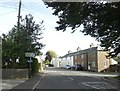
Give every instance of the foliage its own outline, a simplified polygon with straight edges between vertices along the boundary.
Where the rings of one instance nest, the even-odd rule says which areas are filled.
[[[113,77],[115,78],[119,80],[120,80],[120,76],[115,76],[117,77]]]
[[[118,63],[119,65],[120,63],[120,56],[118,56],[114,58]]]
[[[30,13],[29,15],[26,15],[25,19],[22,19],[20,24],[20,28],[18,30],[17,26],[14,26],[11,31],[10,30],[8,34],[3,34],[2,37],[2,65],[3,68],[26,68],[27,65],[26,64],[25,52],[32,52],[36,54],[37,55],[41,53],[40,51],[44,46],[43,44],[38,41],[43,38],[41,37],[42,33],[42,30],[44,30],[42,24],[43,24],[43,20],[40,24],[36,24],[34,20],[33,22],[33,17]],[[16,59],[19,59],[19,63],[16,63]]]
[[[48,60],[43,61],[44,64],[50,64],[50,61]]]
[[[32,59],[33,61],[31,66],[32,70],[32,74],[34,74],[38,72],[39,72],[40,65],[39,64],[37,59],[35,58]]]
[[[51,58],[56,58],[57,56],[57,54],[53,51],[50,50],[46,52],[45,62],[46,60],[50,61],[53,59]]]
[[[47,5],[47,7],[52,7],[52,11],[53,9],[54,11],[53,15],[55,15],[59,17],[59,21],[57,21],[57,22],[59,26],[55,28],[58,30],[61,30],[66,31],[66,28],[70,26],[74,33],[74,31],[80,29],[79,27],[82,25],[84,26],[84,29],[79,31],[83,32],[86,35],[91,35],[91,36],[96,38],[97,40],[101,42],[101,46],[107,51],[110,51],[109,55],[110,57],[114,57],[118,55],[118,53],[120,53],[120,18],[120,2],[113,2],[109,3],[99,2],[64,2],[45,2],[45,5]]]

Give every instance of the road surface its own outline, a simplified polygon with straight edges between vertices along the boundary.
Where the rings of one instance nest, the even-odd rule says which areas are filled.
[[[111,77],[116,75],[112,74],[114,75],[104,74],[99,74],[95,72],[79,71],[74,71],[65,69],[50,67],[52,68],[47,68],[44,75],[43,76],[40,81],[37,82],[34,87],[33,90],[38,89],[89,89],[87,90],[92,89],[97,89],[95,90],[105,89],[118,89],[118,86],[116,82],[116,84],[112,84],[108,83],[101,79],[103,77]]]

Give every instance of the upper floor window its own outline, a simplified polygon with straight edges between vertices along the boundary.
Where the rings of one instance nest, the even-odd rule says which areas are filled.
[[[84,55],[82,53],[81,58],[84,58]]]
[[[77,59],[77,55],[75,55],[75,59]]]
[[[105,67],[109,66],[106,64],[108,64],[106,59],[104,62],[104,67]]]
[[[72,57],[71,55],[70,60],[73,60],[73,56]]]
[[[95,62],[92,62],[92,67],[95,67]]]
[[[70,60],[70,57],[67,57],[67,60]]]

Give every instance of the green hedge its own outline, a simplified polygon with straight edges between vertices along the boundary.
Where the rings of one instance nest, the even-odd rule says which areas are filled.
[[[31,65],[32,72],[32,76],[33,75],[38,72],[39,72],[40,64],[39,64],[37,59],[36,58],[32,58],[33,61]]]

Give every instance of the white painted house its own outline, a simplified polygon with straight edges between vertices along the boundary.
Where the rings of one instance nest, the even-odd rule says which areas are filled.
[[[66,67],[66,65],[74,66],[73,65],[73,56],[72,56],[68,54],[66,55],[65,56],[61,58],[61,67]]]
[[[38,59],[38,63],[44,62],[43,61],[43,60],[42,56],[35,56],[37,57],[34,57]]]
[[[116,61],[112,58],[109,60],[111,61],[111,65],[119,64],[116,62],[118,61]]]
[[[56,67],[60,67],[60,65],[61,63],[59,58],[54,58],[51,60],[51,64],[55,65],[53,66]]]

